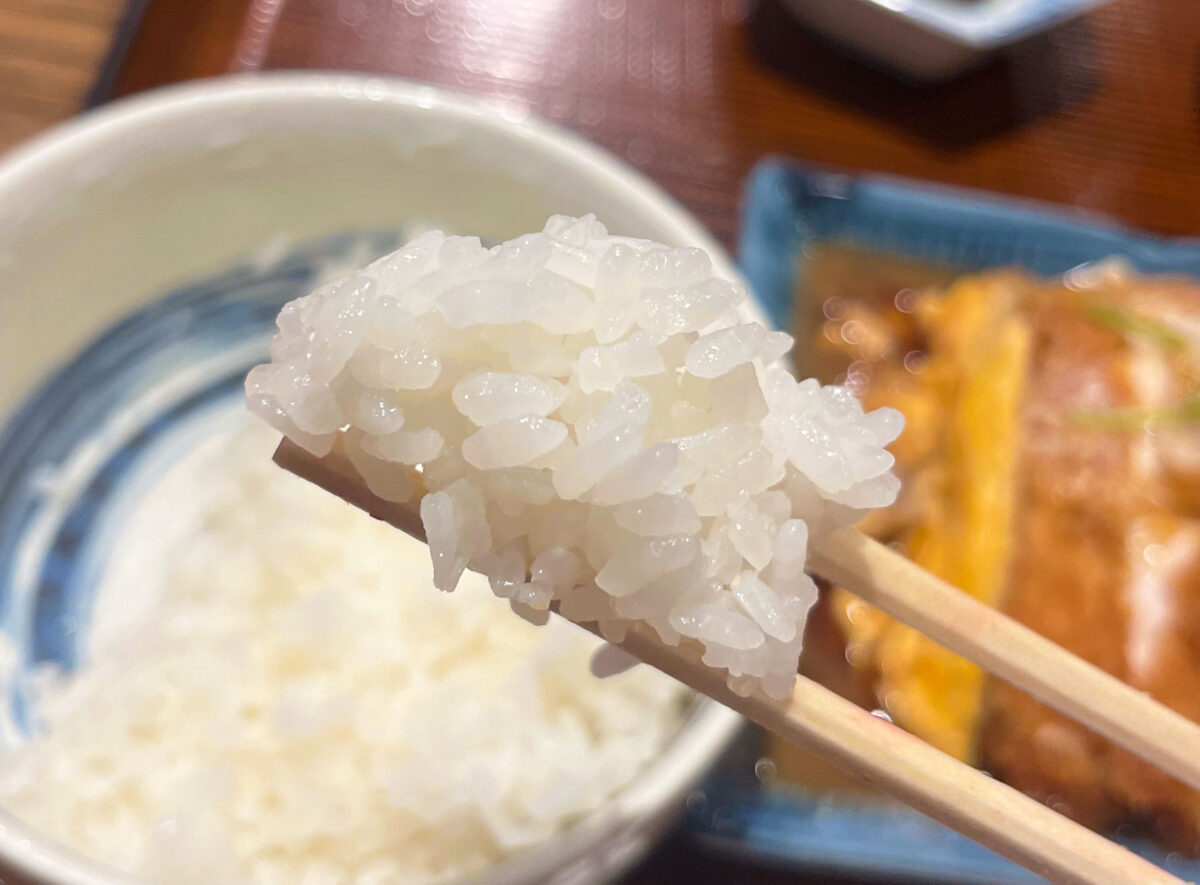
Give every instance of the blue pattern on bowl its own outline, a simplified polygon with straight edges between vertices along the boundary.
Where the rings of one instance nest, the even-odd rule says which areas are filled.
[[[857,175],[806,167],[782,160],[767,160],[751,173],[744,192],[739,264],[751,288],[773,322],[785,330],[791,326],[793,295],[800,281],[798,257],[807,246],[826,241],[841,241],[971,270],[1014,264],[1041,274],[1059,274],[1079,265],[1119,254],[1144,272],[1177,272],[1200,276],[1200,240],[1168,240],[1127,229],[1105,219],[1032,202],[876,175]],[[701,843],[720,850],[808,868],[833,869],[886,880],[1023,885],[1042,880],[916,813],[893,806],[869,806],[853,800],[767,792],[749,775],[753,761],[728,768],[708,789],[709,800],[690,809],[689,829]],[[1200,880],[1200,861],[1169,855],[1146,841],[1129,841],[1128,846],[1186,880]]]
[[[282,304],[308,290],[323,266],[363,254],[381,254],[398,242],[395,233],[345,234],[300,247],[266,269],[250,263],[170,293],[112,326],[35,390],[0,429],[0,629],[17,644],[23,665],[9,700],[18,727],[29,729],[31,716],[24,676],[36,665],[51,664],[70,669],[78,663],[81,637],[104,561],[107,545],[126,510],[154,475],[210,429],[214,409],[228,409],[240,396],[246,370],[263,359],[275,315]]]

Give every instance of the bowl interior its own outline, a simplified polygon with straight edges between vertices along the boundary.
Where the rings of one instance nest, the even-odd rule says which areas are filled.
[[[523,114],[413,84],[316,75],[274,75],[168,89],[89,115],[12,155],[0,174],[0,407],[2,418],[35,381],[107,324],[174,283],[282,245],[351,230],[394,229],[417,222],[498,240],[541,227],[548,215],[594,213],[615,232],[720,250],[697,224],[655,187],[588,144],[525,118]],[[727,260],[719,256],[718,268],[733,274]]]

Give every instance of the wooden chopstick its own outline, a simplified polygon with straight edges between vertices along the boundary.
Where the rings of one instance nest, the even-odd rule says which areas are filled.
[[[814,571],[958,654],[1193,787],[1200,788],[1200,726],[1135,689],[929,573],[896,552],[852,528],[833,532],[812,549],[809,565]]]
[[[667,645],[638,624],[620,645],[634,656],[788,740],[805,747],[870,782],[922,812],[1060,885],[1178,885],[1180,880],[1099,835],[1071,821],[1021,793],[952,758],[802,676],[790,698],[780,701],[757,695],[745,699],[729,690],[722,674],[704,665],[693,647]],[[944,618],[924,611],[920,589],[933,578],[896,554],[854,533],[843,533],[819,561],[822,573],[902,619],[908,613],[919,623],[932,622],[940,635],[953,631],[953,608]],[[414,506],[389,502],[369,492],[352,466],[338,451],[318,459],[285,439],[273,457],[280,466],[423,541],[425,532]],[[963,620],[963,629],[998,637],[966,642],[953,650],[971,649],[979,654],[975,659],[986,666],[994,657],[1008,670],[1023,669],[1001,650],[1010,629],[1023,641],[1013,648],[1022,653],[1027,645],[1016,624],[997,628],[990,617],[986,626]],[[893,597],[877,585],[892,578],[893,557],[900,560],[901,588],[890,608],[877,600]],[[1058,654],[1049,659],[1067,676],[1077,676],[1075,667],[1094,669],[1053,645]],[[928,597],[935,604],[946,604],[941,594],[964,595],[944,583]],[[1046,661],[1046,649],[1035,648],[1036,661]],[[966,610],[974,619],[982,616],[968,605]],[[1076,662],[1064,665],[1058,656]],[[1073,709],[1087,701],[1065,705]],[[580,624],[595,633],[594,625]],[[1116,703],[1110,694],[1103,702]]]
[[[750,720],[859,777],[919,811],[1051,881],[1063,885],[1162,885],[1181,881],[1129,851],[1043,805],[1033,799],[942,752],[805,677],[799,675],[790,700],[777,701],[761,696],[742,698],[729,690],[722,675],[642,630],[631,631],[621,646],[629,653],[701,693],[740,712]]]

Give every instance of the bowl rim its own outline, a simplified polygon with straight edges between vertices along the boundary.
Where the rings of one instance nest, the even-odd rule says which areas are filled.
[[[100,150],[120,150],[124,141],[199,113],[218,114],[266,105],[358,104],[409,112],[417,110],[523,140],[533,151],[558,159],[573,172],[628,197],[631,210],[671,232],[677,241],[700,247],[710,254],[716,274],[742,281],[726,251],[698,221],[659,186],[605,150],[572,133],[538,119],[521,106],[400,78],[337,72],[274,72],[233,75],[161,87],[102,106],[59,124],[0,156],[0,206],[23,190],[51,190],[70,177],[66,173]],[[669,743],[672,752],[659,755],[639,778],[621,790],[610,804],[566,831],[575,857],[612,840],[633,839],[646,828],[662,830],[682,808],[682,799],[729,746],[745,723],[735,711],[703,698]],[[62,885],[113,885],[145,881],[89,860],[0,808],[0,860],[25,876]],[[523,876],[536,868],[547,875],[563,866],[564,859],[556,841],[519,853],[487,872]],[[610,850],[590,860],[602,873],[623,864]],[[751,311],[763,317],[756,304]]]

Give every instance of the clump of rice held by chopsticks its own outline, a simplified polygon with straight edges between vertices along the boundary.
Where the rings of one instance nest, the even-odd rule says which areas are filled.
[[[608,638],[619,638],[632,622],[645,621],[669,644],[688,638],[703,644],[705,664],[727,670],[731,688],[783,697],[792,686],[815,586],[804,570],[808,548],[821,534],[893,501],[899,487],[886,446],[902,429],[900,413],[886,408],[866,413],[848,389],[798,380],[780,363],[792,346],[791,337],[747,320],[744,289],[715,275],[704,251],[613,236],[591,216],[550,218],[544,230],[486,249],[477,238],[427,233],[367,267],[284,307],[267,364],[256,367],[245,382],[250,408],[318,457],[340,446],[373,494],[398,503],[419,498],[438,588],[452,590],[467,567],[486,574],[494,591],[530,619],[543,618],[553,600],[571,620],[596,622]]]

